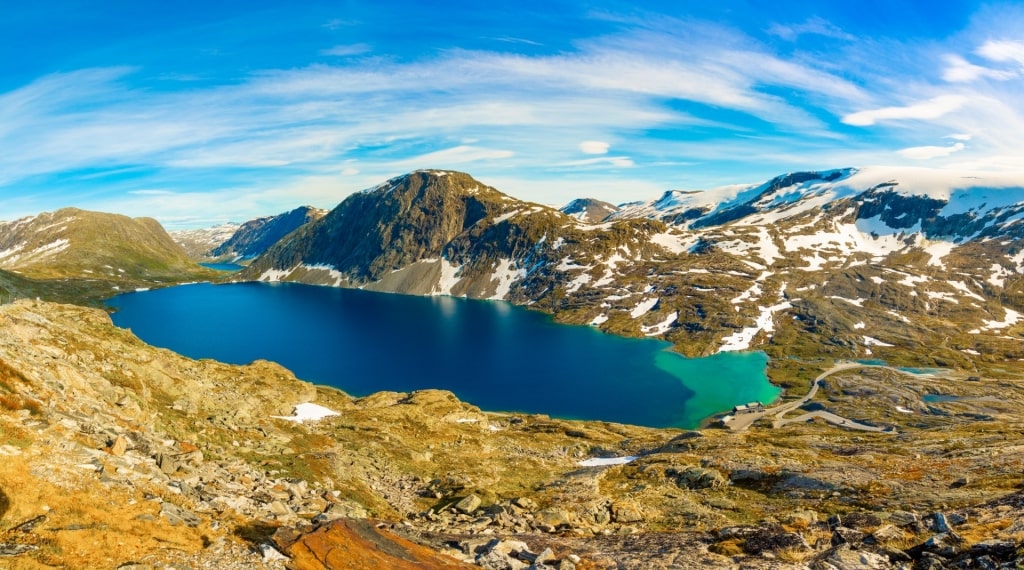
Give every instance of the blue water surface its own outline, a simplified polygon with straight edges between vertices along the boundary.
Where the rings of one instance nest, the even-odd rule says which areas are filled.
[[[200,263],[201,266],[221,271],[234,272],[239,271],[245,267],[239,264],[231,263]]]
[[[704,418],[743,402],[772,402],[780,391],[766,380],[767,357],[762,353],[726,353],[703,359],[688,359],[668,350],[668,343],[651,339],[630,339],[605,334],[591,327],[556,324],[548,315],[499,302],[440,297],[421,297],[292,284],[245,283],[225,285],[197,284],[122,295],[109,300],[115,324],[129,328],[146,342],[192,357],[242,364],[258,359],[277,361],[302,379],[336,387],[358,397],[382,390],[407,391],[429,388],[450,389],[462,399],[486,410],[542,413],[564,418],[610,421],[657,427],[696,427]]]

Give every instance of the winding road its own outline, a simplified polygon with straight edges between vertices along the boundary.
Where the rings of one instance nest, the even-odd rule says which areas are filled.
[[[815,396],[823,380],[833,374],[843,371],[856,368],[877,367],[881,366],[849,362],[838,364],[821,373],[814,381],[808,393],[800,399],[760,411],[727,416],[723,421],[732,431],[741,431],[746,429],[755,422],[767,416],[774,416],[773,427],[778,428],[788,424],[804,422],[818,418],[838,426],[851,429],[874,432],[897,433],[893,430],[865,424],[853,421],[830,412],[822,411],[808,412],[792,418],[783,418],[786,414],[803,406]]]

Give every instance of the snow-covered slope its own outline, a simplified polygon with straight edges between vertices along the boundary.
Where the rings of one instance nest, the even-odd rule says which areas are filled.
[[[233,236],[239,228],[240,224],[229,222],[221,225],[205,228],[171,231],[169,233],[174,241],[183,247],[192,259],[202,259],[207,257],[207,253],[221,245]]]
[[[784,341],[794,347],[797,331],[813,339],[814,350],[849,357],[876,354],[946,338],[946,360],[989,351],[1014,332],[1024,308],[1024,225],[1024,176],[877,168],[849,169],[785,174],[761,184],[730,186],[703,192],[670,191],[654,201],[625,204],[599,224],[585,223],[562,212],[513,199],[460,173],[422,171],[397,178],[347,200],[329,215],[274,247],[243,278],[289,280],[419,294],[444,294],[499,299],[539,307],[568,322],[588,323],[620,334],[659,336],[672,341],[684,352],[701,354],[773,346]]]

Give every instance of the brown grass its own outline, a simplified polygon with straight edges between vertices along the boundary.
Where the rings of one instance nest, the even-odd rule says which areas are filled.
[[[5,530],[41,514],[47,514],[47,520],[31,533],[8,536],[4,539],[34,544],[40,549],[30,554],[4,561],[16,570],[56,567],[71,568],[115,568],[125,562],[139,559],[150,554],[167,550],[198,552],[214,531],[203,525],[198,528],[172,527],[159,515],[159,504],[122,490],[107,488],[95,480],[87,479],[71,484],[69,488],[58,487],[31,475],[30,465],[21,457],[7,457],[0,466],[0,488],[9,498],[10,506],[0,523]],[[156,516],[155,520],[139,520],[140,515]]]
[[[814,551],[809,549],[803,548],[792,547],[777,551],[776,555],[779,560],[790,563],[800,563],[806,560],[814,554]]]

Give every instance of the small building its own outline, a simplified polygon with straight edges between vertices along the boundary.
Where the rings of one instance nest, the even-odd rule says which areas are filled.
[[[744,404],[734,406],[733,411],[734,414],[742,414],[762,412],[765,408],[762,402],[757,401]]]

